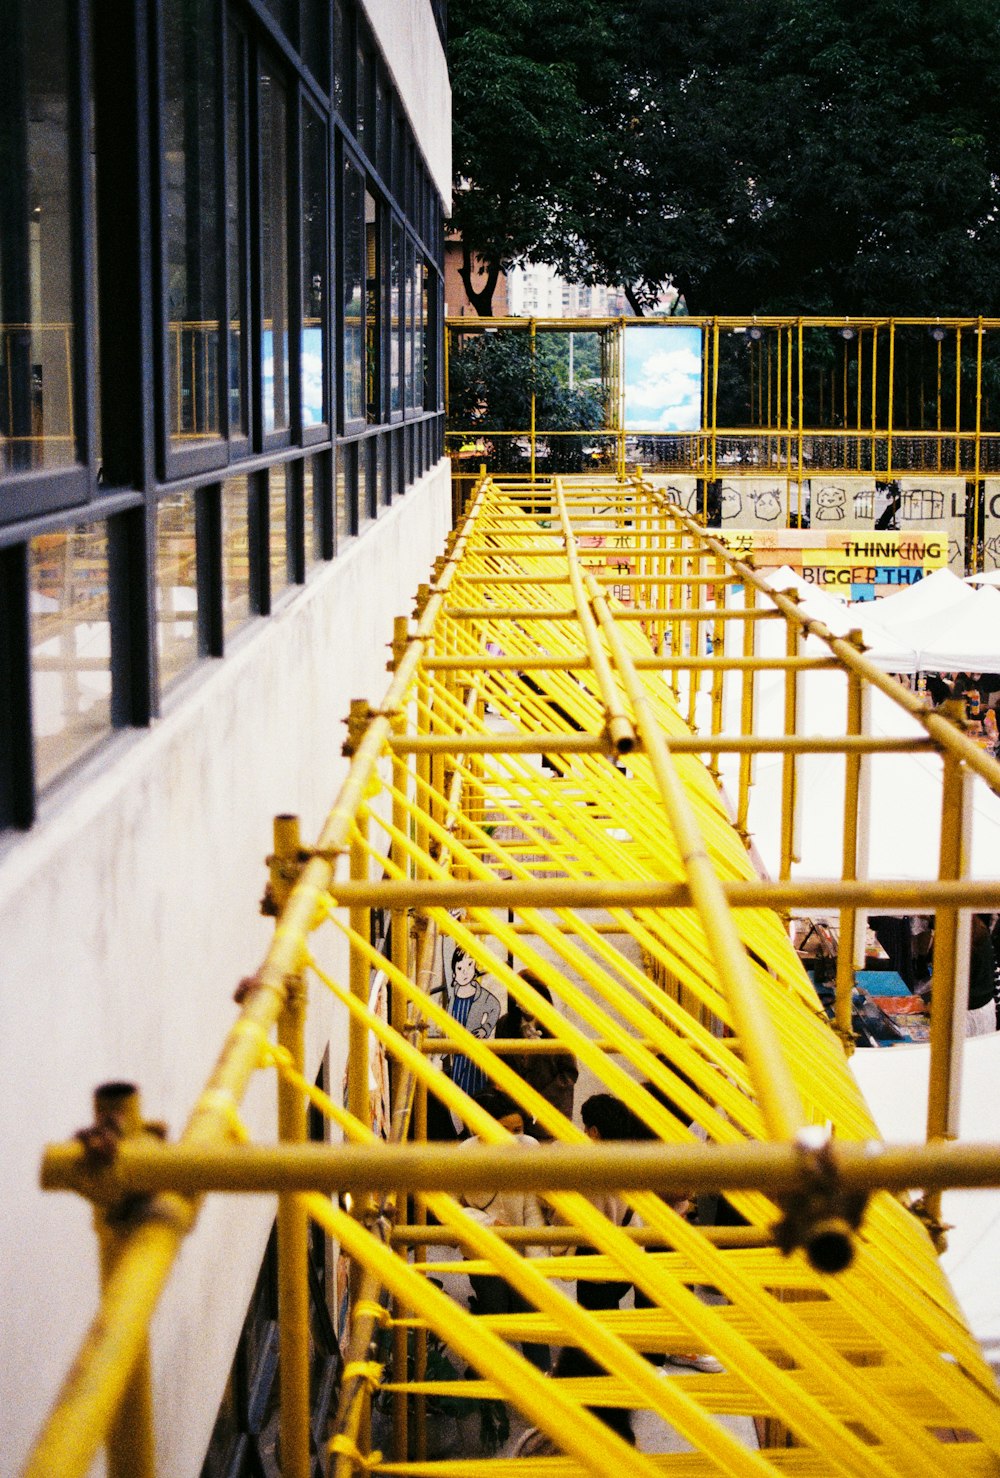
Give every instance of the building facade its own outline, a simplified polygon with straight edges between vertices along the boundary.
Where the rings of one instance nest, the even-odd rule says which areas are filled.
[[[258,962],[271,925],[257,914],[274,814],[293,811],[314,835],[342,773],[343,718],[353,697],[381,691],[393,617],[405,613],[449,526],[451,489],[443,449],[442,355],[444,222],[450,203],[450,106],[441,0],[100,0],[14,1],[3,10],[8,75],[0,110],[0,648],[0,979],[8,1015],[0,1077],[8,1121],[22,1126],[5,1153],[9,1187],[0,1251],[5,1348],[0,1377],[1,1472],[16,1473],[94,1308],[98,1274],[84,1207],[37,1190],[40,1149],[89,1121],[91,1089],[110,1078],[139,1083],[146,1112],[179,1132],[231,1018],[233,988]],[[247,1201],[237,1229],[208,1201],[164,1302],[153,1350],[161,1470],[185,1478],[200,1472],[273,1220],[273,1204]],[[345,1054],[343,1023],[332,1009],[314,1014],[309,1064],[339,1092]],[[274,1104],[263,1094],[246,1111],[256,1133],[270,1133]]]

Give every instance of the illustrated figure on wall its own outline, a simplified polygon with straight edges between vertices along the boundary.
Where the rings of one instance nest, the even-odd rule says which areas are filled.
[[[723,483],[721,493],[721,522],[734,520],[741,514],[743,505],[741,495],[738,489],[731,484]]]
[[[1000,536],[995,536],[986,540],[984,548],[984,569],[988,571],[1000,568]]]
[[[948,564],[949,568],[955,566],[959,572],[964,574],[965,563],[964,558],[964,550],[958,540],[954,538],[949,538],[948,545]]]
[[[843,521],[845,517],[847,498],[846,490],[842,487],[826,487],[819,490],[816,502],[815,517],[816,521]]]
[[[854,520],[866,522],[874,516],[874,496],[871,489],[854,493],[852,516]]]
[[[781,516],[781,500],[779,491],[775,489],[770,489],[752,494],[755,517],[760,521],[765,522],[776,521]]]
[[[927,488],[917,488],[905,491],[902,498],[901,518],[903,522],[910,521],[941,520],[945,517],[945,499],[943,491]]]
[[[447,1009],[452,1018],[477,1038],[486,1039],[493,1036],[501,1009],[500,1000],[482,983],[482,970],[473,957],[460,947],[455,947],[451,957],[447,990]],[[470,1096],[474,1096],[488,1086],[488,1080],[480,1068],[464,1055],[452,1054],[447,1075]]]

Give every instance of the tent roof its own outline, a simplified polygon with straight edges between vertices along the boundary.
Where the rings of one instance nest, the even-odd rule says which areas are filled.
[[[990,586],[982,586],[965,601],[934,619],[935,630],[926,632],[919,644],[921,668],[931,671],[1000,671],[1000,590]]]
[[[835,636],[846,636],[850,631],[860,629],[866,646],[865,656],[886,671],[910,673],[917,671],[917,653],[912,644],[888,630],[880,619],[882,602],[876,603],[877,615],[873,614],[873,602],[848,603],[812,585],[787,566],[782,566],[763,577],[771,588],[779,592],[795,590],[806,613],[824,622]],[[808,638],[805,649],[808,655],[827,655],[827,648],[818,638]]]
[[[969,588],[964,581],[945,568],[933,572],[916,583],[878,600],[879,622],[886,629],[896,632],[902,624],[911,622],[944,610],[968,597]],[[872,602],[853,602],[848,609],[857,613],[859,607],[870,606]],[[906,640],[907,633],[900,630],[900,634]]]

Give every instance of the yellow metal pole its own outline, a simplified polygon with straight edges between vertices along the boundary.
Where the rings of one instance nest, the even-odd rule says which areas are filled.
[[[848,1053],[854,1049],[852,1023],[852,997],[857,949],[857,910],[851,903],[841,907],[840,914],[836,985],[835,1025]],[[842,876],[846,881],[858,878],[862,763],[861,753],[855,752],[845,755],[844,821],[843,825]],[[864,727],[864,693],[860,676],[850,672],[847,681],[847,734],[860,735]]]
[[[876,445],[877,411],[878,355],[878,325],[873,327],[872,342],[872,375],[871,398],[871,472],[873,477],[877,476],[877,450]]]
[[[895,371],[895,319],[891,319],[889,327],[889,376],[887,426],[887,477],[891,479],[893,466],[894,397],[895,389],[894,375]]]
[[[779,875],[782,880],[790,879],[792,865],[796,858],[797,758],[794,752],[787,751],[782,758],[782,798],[780,868]],[[784,733],[793,737],[797,733],[798,715],[798,673],[790,668],[785,676],[784,715]],[[795,622],[788,622],[786,629],[786,650],[789,657],[798,656],[800,626]]]
[[[349,1033],[348,1076],[348,1111],[363,1124],[369,1124],[371,1119],[369,1092],[369,1032],[359,1015],[352,1014]],[[360,812],[356,821],[356,832],[351,841],[350,856],[352,882],[368,882],[367,819]],[[361,951],[352,947],[350,959],[350,986],[352,997],[368,1005],[370,966]],[[350,906],[350,925],[356,934],[368,940],[370,932],[370,909],[361,903]]]
[[[755,673],[750,664],[755,654],[757,622],[749,618],[743,624],[743,654],[749,664],[743,669],[741,696],[741,735],[752,735],[754,727]],[[753,767],[753,757],[748,751],[740,755],[738,801],[736,823],[736,829],[745,847],[749,848],[750,838],[748,819]],[[744,587],[744,602],[746,611],[751,614],[756,607],[757,591],[755,586],[748,582]]]
[[[960,910],[946,906],[935,910],[934,967],[931,1019],[927,1136],[929,1141],[956,1137],[958,1130],[959,1097],[969,961],[968,916],[960,930]],[[943,776],[939,878],[943,880],[960,879],[965,871],[968,852],[968,821],[967,784],[963,764],[948,752],[943,757]],[[927,1199],[934,1219],[940,1221],[940,1198]]]
[[[981,315],[977,324],[976,405],[973,493],[973,533],[971,559],[968,563],[973,573],[980,569],[980,525],[979,521],[982,411],[983,345],[985,331]]]
[[[533,482],[536,476],[536,397],[535,382],[536,360],[536,323],[534,318],[531,318],[529,328],[530,359],[531,371],[530,419],[530,475]]]
[[[956,367],[955,412],[955,471],[957,475],[961,470],[961,415],[962,381],[961,349],[962,345],[962,330],[959,326],[956,331]]]
[[[310,1357],[308,1255],[308,1214],[302,1197],[288,1192],[279,1196],[277,1224],[280,1421],[284,1472],[291,1478],[311,1478],[310,1439]],[[305,1069],[305,1035],[306,989],[301,973],[288,978],[286,1000],[277,1023],[278,1044],[289,1054],[294,1069],[302,1076]],[[300,864],[301,842],[298,817],[283,815],[274,819],[275,864],[271,868],[278,906],[283,909]],[[282,1075],[278,1077],[278,1140],[287,1145],[303,1145],[307,1138],[306,1103],[300,1090]]]
[[[719,356],[719,325],[717,317],[713,322],[712,383],[711,449],[711,478],[714,484],[717,477],[717,432],[718,410]]]
[[[107,1437],[107,1470],[110,1478],[154,1478],[156,1469],[153,1428],[153,1408],[149,1342],[146,1336]],[[145,1135],[138,1090],[131,1085],[112,1083],[97,1090],[94,1101],[96,1126],[120,1142],[142,1139]],[[113,1206],[97,1203],[94,1207],[94,1223],[98,1238],[102,1290],[107,1288],[132,1225],[120,1205]]]
[[[290,1478],[311,1478],[310,1439],[310,1363],[308,1247],[308,1216],[302,1196],[286,1192],[279,1197],[277,1220],[278,1247],[280,1416],[283,1461],[282,1472]],[[278,1042],[290,1055],[297,1072],[304,1072],[305,982],[290,982],[287,1005],[278,1021]],[[307,1134],[305,1100],[299,1090],[278,1075],[278,1130],[282,1144],[304,1144]]]
[[[747,1065],[769,1134],[775,1139],[794,1139],[806,1122],[802,1103],[772,1024],[761,1004],[751,965],[721,891],[721,885],[708,856],[691,805],[669,753],[668,745],[598,586],[592,581],[588,592],[629,697],[654,779],[675,835],[711,954],[717,970],[720,987],[725,993]]]
[[[565,541],[568,575],[576,606],[579,621],[605,708],[607,732],[611,741],[618,753],[629,753],[636,745],[635,731],[605,652],[588,603],[581,566],[561,480],[556,478],[553,482],[553,494]]]
[[[797,526],[802,528],[802,487],[804,466],[803,447],[804,386],[803,381],[803,324],[800,316],[797,321],[798,338],[797,393],[798,408],[797,425],[797,463],[796,474],[797,496]]]

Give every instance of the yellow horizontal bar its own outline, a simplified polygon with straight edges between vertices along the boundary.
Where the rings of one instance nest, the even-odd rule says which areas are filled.
[[[359,903],[385,908],[426,907],[452,908],[464,903],[469,909],[497,907],[532,908],[690,908],[694,905],[688,884],[673,881],[575,880],[557,878],[536,880],[498,879],[492,882],[419,880],[363,883],[335,881],[330,888],[338,906]],[[993,911],[1000,909],[1000,879],[980,880],[834,880],[770,881],[721,880],[720,887],[731,908],[786,910],[790,908],[834,909],[846,904],[869,907],[872,912],[929,913],[940,907],[964,907]]]
[[[359,1146],[351,1145],[206,1146],[122,1143],[111,1165],[96,1167],[78,1141],[46,1148],[40,1180],[44,1189],[75,1189],[99,1199],[170,1190],[189,1196],[214,1191],[266,1193],[297,1191],[434,1190],[473,1191],[485,1188],[552,1191],[650,1191],[666,1193],[754,1189],[786,1197],[806,1193],[813,1183],[813,1159],[793,1144],[751,1140],[738,1145],[653,1143],[638,1141],[589,1145],[553,1143],[511,1155],[506,1145],[470,1145],[457,1155],[452,1144]],[[868,1141],[862,1144],[833,1142],[825,1153],[824,1166],[835,1181],[850,1190],[976,1187],[1000,1186],[1000,1145],[941,1142],[907,1146]]]
[[[816,736],[757,736],[671,735],[668,740],[671,753],[772,753],[831,754],[851,753],[874,754],[935,752],[939,747],[931,738],[907,738],[864,735]],[[410,735],[393,735],[388,742],[396,754],[422,753],[469,754],[602,753],[610,753],[610,746],[604,736],[562,731],[538,731],[531,733],[505,733]],[[636,752],[642,752],[641,742]]]

